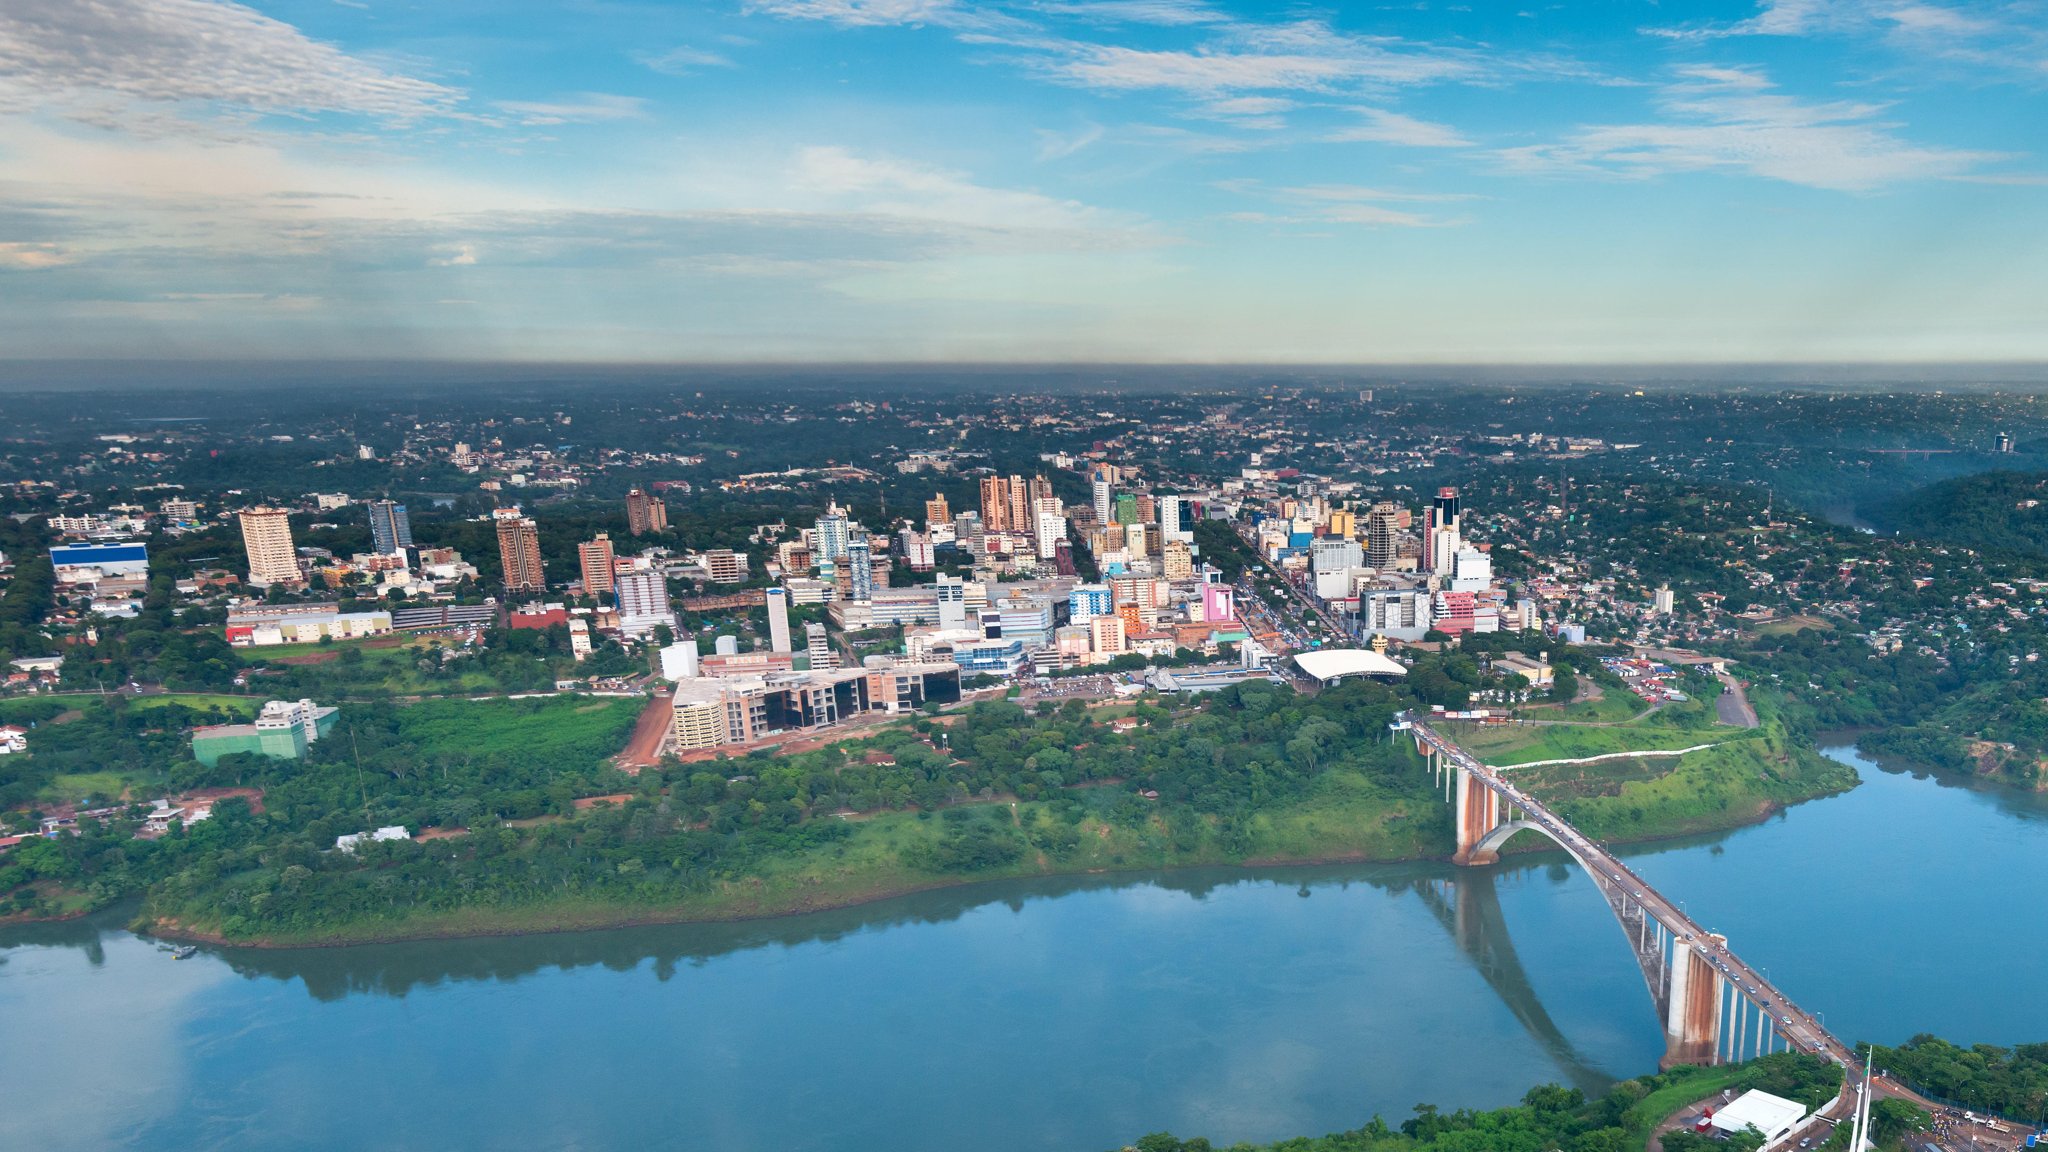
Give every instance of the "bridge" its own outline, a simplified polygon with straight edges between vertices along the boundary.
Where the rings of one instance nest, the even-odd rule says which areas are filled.
[[[1547,838],[1566,852],[1594,883],[1617,920],[1640,969],[1666,1034],[1665,1066],[1735,1062],[1777,1051],[1794,1050],[1820,1055],[1847,1069],[1859,1064],[1857,1054],[1729,949],[1727,938],[1707,931],[1600,845],[1412,713],[1396,719],[1393,728],[1410,733],[1455,812],[1456,864],[1481,867],[1498,861],[1500,848],[1525,830]]]

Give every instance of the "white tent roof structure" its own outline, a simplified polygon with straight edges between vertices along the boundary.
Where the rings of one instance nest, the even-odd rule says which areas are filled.
[[[1805,1107],[1797,1102],[1751,1089],[1714,1113],[1710,1122],[1715,1129],[1732,1134],[1753,1128],[1763,1134],[1767,1145],[1795,1128],[1807,1115]]]
[[[1407,668],[1383,654],[1367,649],[1318,649],[1294,654],[1294,662],[1303,672],[1319,681],[1328,683],[1352,676],[1405,676]]]

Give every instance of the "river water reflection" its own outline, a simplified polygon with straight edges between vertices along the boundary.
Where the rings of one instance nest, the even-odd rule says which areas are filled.
[[[9,1139],[34,1148],[587,1149],[1105,1149],[1161,1127],[1231,1142],[1353,1127],[1378,1111],[1397,1121],[1421,1100],[1449,1107],[1509,1103],[1533,1083],[1556,1080],[1589,1088],[1655,1067],[1662,1038],[1620,933],[1588,881],[1552,854],[1473,874],[1433,865],[1199,871],[986,885],[782,921],[294,952],[208,951],[182,962],[103,921],[0,931],[0,1087]],[[1866,786],[1728,836],[1631,852],[1632,864],[1849,1036],[1894,1041],[1921,1030],[1996,1043],[2048,1038],[2048,1005],[2032,986],[2047,931],[2033,914],[2048,830],[2040,805],[1865,768]]]

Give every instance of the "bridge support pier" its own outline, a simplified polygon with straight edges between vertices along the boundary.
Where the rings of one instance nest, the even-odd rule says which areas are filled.
[[[1659,1066],[1666,1069],[1678,1065],[1709,1065],[1719,1061],[1723,1008],[1727,981],[1692,939],[1683,938],[1673,941],[1669,970],[1666,1026],[1667,1050]]]
[[[1502,822],[1501,797],[1471,773],[1461,768],[1455,770],[1455,823],[1457,834],[1457,851],[1453,858],[1455,865],[1482,866],[1496,863],[1499,858],[1497,850],[1481,844]]]

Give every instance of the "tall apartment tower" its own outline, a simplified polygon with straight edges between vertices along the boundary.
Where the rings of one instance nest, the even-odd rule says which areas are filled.
[[[371,501],[367,506],[373,538],[373,550],[380,555],[389,555],[414,547],[406,506],[387,499]]]
[[[1105,526],[1111,522],[1113,500],[1111,483],[1107,478],[1098,476],[1091,481],[1092,502],[1098,526]]]
[[[1054,559],[1057,544],[1066,538],[1067,526],[1061,503],[1057,498],[1047,496],[1033,499],[1034,516],[1033,520],[1037,558],[1044,560]]]
[[[942,493],[927,501],[925,505],[927,530],[951,521],[952,515],[948,502]]]
[[[520,515],[517,508],[495,510],[493,514],[497,530],[504,586],[508,592],[537,592],[546,588],[538,541],[538,529],[535,521]]]
[[[805,625],[808,652],[811,670],[818,671],[836,669],[839,665],[839,656],[830,643],[825,625],[817,622],[810,622]]]
[[[1366,529],[1367,542],[1365,560],[1368,567],[1384,570],[1394,567],[1396,555],[1396,540],[1400,511],[1392,502],[1383,501],[1373,504],[1368,513]]]
[[[584,593],[591,596],[612,593],[615,588],[615,551],[607,533],[600,533],[592,540],[579,544],[578,548]]]
[[[846,561],[849,578],[849,599],[856,602],[869,602],[873,600],[874,582],[873,560],[867,537],[863,534],[855,537],[847,546]]]
[[[766,590],[765,594],[771,644],[771,652],[788,654],[791,650],[791,639],[788,614],[789,594],[785,588],[775,587]]]
[[[1005,532],[1011,530],[1009,483],[1000,476],[991,476],[980,479],[980,517],[984,532]]]
[[[264,507],[240,512],[238,517],[249,562],[249,582],[255,587],[268,587],[274,584],[293,585],[302,582],[290,529],[287,511]]]
[[[636,537],[649,532],[661,532],[667,529],[668,521],[665,503],[660,497],[635,487],[626,495],[626,508],[629,531]]]
[[[1182,506],[1183,498],[1177,495],[1165,495],[1157,497],[1156,504],[1158,522],[1162,535],[1169,540],[1177,537],[1182,530]]]
[[[1009,516],[1009,531],[1017,533],[1032,533],[1035,529],[1030,500],[1030,487],[1021,476],[1012,475],[1009,480],[1007,493]]]
[[[847,516],[834,502],[828,505],[827,513],[815,522],[813,542],[814,559],[819,562],[831,561],[836,562],[846,559],[849,537],[849,524]]]

